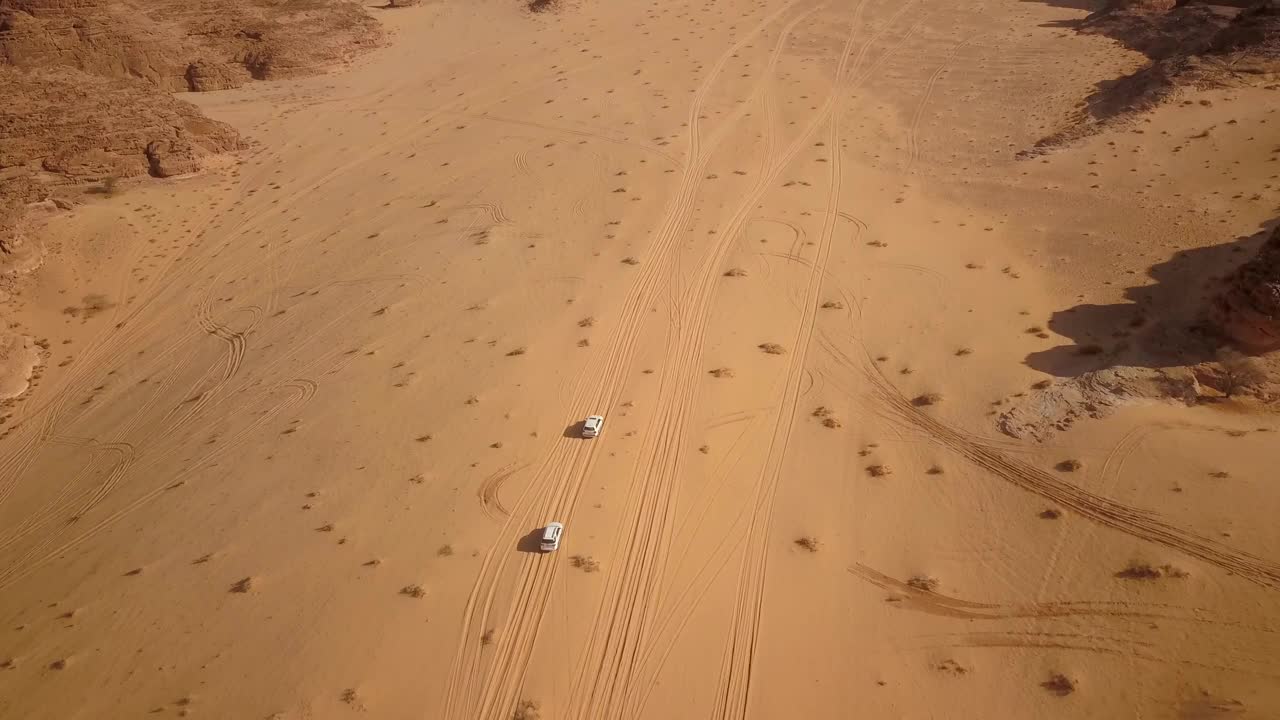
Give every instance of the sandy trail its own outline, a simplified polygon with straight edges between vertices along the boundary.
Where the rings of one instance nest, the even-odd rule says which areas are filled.
[[[1054,343],[1026,330],[1071,304],[1115,302],[1126,271],[1160,261],[1171,249],[1221,242],[1222,226],[1246,234],[1268,219],[1262,206],[1209,200],[1178,216],[1164,202],[1188,180],[1162,164],[1205,106],[1156,110],[1140,139],[1116,129],[1039,161],[1015,160],[1095,85],[1136,60],[1107,41],[1063,31],[1081,11],[1040,2],[733,0],[721,4],[575,5],[537,15],[497,1],[378,12],[394,42],[340,73],[192,98],[256,141],[236,169],[137,189],[55,221],[48,231],[70,250],[40,281],[23,321],[48,330],[52,359],[40,386],[11,412],[0,449],[0,655],[0,716],[40,718],[195,712],[215,717],[509,718],[531,701],[542,719],[842,717],[1131,717],[1266,716],[1280,711],[1277,496],[1267,480],[1274,456],[1275,418],[1162,405],[1133,408],[1035,445],[997,434],[991,407],[1046,376],[1035,356]],[[1222,156],[1240,160],[1232,175],[1193,170],[1219,196],[1270,171],[1225,137],[1180,151],[1180,169]],[[1205,94],[1238,119],[1239,139],[1265,131],[1266,106],[1251,95]],[[551,519],[567,523],[560,553],[532,553],[538,530]],[[600,439],[580,440],[576,424],[593,412],[608,417]],[[110,301],[94,313],[62,310],[89,291]],[[1128,579],[1129,566],[1164,568],[1159,579]],[[1053,468],[1068,457],[1082,462],[1074,475]]]

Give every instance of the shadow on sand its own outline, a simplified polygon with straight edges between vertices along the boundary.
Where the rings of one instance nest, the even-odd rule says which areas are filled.
[[[1223,341],[1204,324],[1204,312],[1215,289],[1215,282],[1254,256],[1258,248],[1277,221],[1272,220],[1256,233],[1219,245],[1180,251],[1167,260],[1150,267],[1146,274],[1155,283],[1131,286],[1124,291],[1125,302],[1113,304],[1082,304],[1054,313],[1048,322],[1048,329],[1072,342],[1028,355],[1026,365],[1042,372],[1061,377],[1073,377],[1089,372],[1120,365],[1159,368],[1191,365],[1212,360]]]

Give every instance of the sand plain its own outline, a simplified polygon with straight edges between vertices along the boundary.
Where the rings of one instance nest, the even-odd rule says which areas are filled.
[[[139,185],[48,223],[60,261],[42,268],[17,317],[42,331],[51,357],[0,440],[0,703],[3,717],[426,718],[1259,718],[1280,716],[1280,547],[1276,415],[1227,403],[1133,402],[1038,442],[1000,433],[996,415],[1033,386],[1101,366],[1081,345],[1107,341],[1140,291],[1169,316],[1192,313],[1198,300],[1184,269],[1225,263],[1275,217],[1274,157],[1275,93],[1252,88],[1185,91],[1210,103],[1173,103],[1037,158],[1015,155],[1055,130],[1094,86],[1142,63],[1137,52],[1071,31],[1079,3],[909,0],[574,3],[533,15],[518,4],[484,0],[375,11],[391,42],[338,73],[189,97],[254,142],[233,166],[187,178]],[[558,554],[529,552],[548,520],[568,527]],[[594,412],[608,417],[600,439],[580,440],[575,425]]]

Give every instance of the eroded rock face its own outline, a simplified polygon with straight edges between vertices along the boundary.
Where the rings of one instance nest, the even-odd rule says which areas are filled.
[[[235,150],[242,145],[239,136],[229,125],[204,118],[195,107],[138,81],[97,77],[68,69],[22,72],[0,67],[0,125],[0,168],[23,167],[62,175],[73,181],[91,181],[149,173],[161,175],[192,171],[189,166],[171,173],[179,164],[198,159],[204,155]]]
[[[236,87],[254,79],[280,79],[318,72],[379,44],[381,28],[361,5],[351,0],[74,0],[0,0],[0,170],[24,166],[29,172],[57,174],[72,182],[148,173],[162,177],[195,171],[204,155],[238,148],[241,141],[229,126],[206,119],[194,107],[171,98],[170,92],[218,90]]]
[[[1255,257],[1226,278],[1223,289],[1215,299],[1212,309],[1212,319],[1223,333],[1243,348],[1256,352],[1272,351],[1280,348],[1280,227],[1276,227]]]
[[[147,0],[0,0],[0,63],[27,69],[45,69],[57,66],[75,68],[98,76],[139,78],[168,91],[199,91],[234,87],[253,79],[277,79],[315,72],[374,46],[380,41],[380,28],[359,4],[346,0],[316,0],[284,3],[273,0],[185,0],[181,3]]]

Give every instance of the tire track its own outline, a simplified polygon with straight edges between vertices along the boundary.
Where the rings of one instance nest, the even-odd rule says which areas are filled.
[[[465,608],[459,645],[445,694],[444,717],[462,719],[500,717],[513,707],[558,564],[537,557],[522,561],[517,592],[501,639],[494,647],[489,672],[482,679],[477,627],[487,627],[498,581],[509,559],[508,544],[518,532],[514,521],[526,522],[541,508],[555,509],[557,517],[571,518],[575,499],[597,443],[592,443],[583,463],[568,454],[568,447],[577,447],[572,440],[559,439],[534,477],[487,555]],[[666,265],[692,207],[710,151],[704,152],[700,121],[704,103],[731,56],[793,6],[797,0],[791,0],[766,17],[721,56],[691,99],[688,126],[689,161],[654,237],[649,258],[624,301],[619,321],[611,333],[601,372],[584,373],[573,392],[573,409],[608,406],[600,400],[615,399],[632,360],[640,326],[653,291],[665,280]],[[524,500],[528,497],[546,498],[550,494],[552,500],[535,505]],[[709,143],[712,151],[724,134],[719,132]],[[474,697],[474,687],[483,682],[479,698]],[[544,487],[558,480],[549,494]],[[595,398],[589,406],[582,398]],[[586,376],[595,382],[584,386]]]
[[[1098,524],[1139,539],[1175,550],[1263,587],[1280,589],[1280,565],[1163,521],[1155,512],[1132,507],[1064,481],[1041,469],[1008,456],[961,431],[947,425],[913,406],[878,369],[868,356],[854,361],[832,341],[824,339],[823,346],[836,360],[857,371],[868,380],[871,392],[889,417],[900,424],[921,431],[926,437],[1016,488],[1032,493]]]

